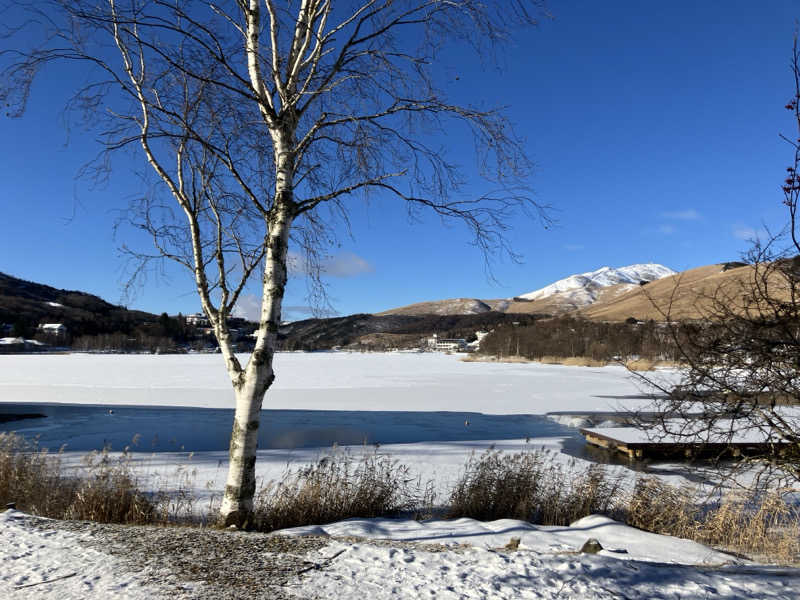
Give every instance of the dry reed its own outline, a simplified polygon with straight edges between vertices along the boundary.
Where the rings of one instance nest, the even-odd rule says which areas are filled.
[[[494,362],[520,364],[526,364],[534,361],[533,360],[522,356],[514,355],[501,356],[476,354],[472,353],[465,356],[460,359],[461,362]]]
[[[592,465],[576,472],[573,466],[564,466],[552,460],[547,452],[534,451],[511,454],[491,450],[477,456],[473,455],[468,461],[450,496],[448,517],[468,517],[480,520],[492,520],[504,518],[514,518],[547,525],[566,525],[579,518],[595,513],[605,513],[611,511],[618,501],[621,492],[620,479],[609,476],[601,465]]]
[[[415,513],[431,503],[431,487],[421,485],[409,476],[407,467],[400,465],[389,457],[375,453],[367,453],[356,459],[349,453],[336,450],[313,465],[286,473],[282,480],[268,482],[256,496],[255,525],[258,530],[265,531],[312,524],[323,524],[354,517],[366,518],[391,516],[401,513]]]
[[[623,509],[624,519],[628,524],[648,531],[690,539],[727,550],[785,564],[797,564],[800,560],[800,508],[787,497],[787,490],[739,490],[730,492],[714,502],[697,503],[698,491],[690,486],[674,487],[654,477],[646,477],[638,480],[634,490]]]
[[[562,364],[569,366],[598,367],[606,366],[608,362],[604,360],[600,360],[584,356],[577,356],[575,357],[570,357],[564,358]]]
[[[40,448],[36,441],[29,441],[14,433],[0,433],[0,504],[15,503],[20,510],[52,518],[90,520],[100,522],[129,523],[148,523],[154,520],[155,504],[148,495],[139,490],[130,466],[124,455],[121,459],[112,459],[108,452],[96,452],[88,454],[84,462],[84,473],[67,476],[62,468],[62,452],[52,453],[45,448]]]

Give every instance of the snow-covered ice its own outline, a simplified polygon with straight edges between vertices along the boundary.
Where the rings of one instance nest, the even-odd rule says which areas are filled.
[[[475,419],[468,425],[461,411],[499,415],[541,414],[554,410],[614,410],[636,401],[641,392],[626,370],[620,367],[591,368],[556,365],[461,362],[458,355],[390,353],[281,353],[276,356],[277,381],[264,400],[266,409],[371,410],[419,411],[420,430],[430,429],[429,437],[417,436],[415,443],[392,443],[382,439],[378,451],[409,467],[413,476],[424,482],[434,480],[441,496],[446,495],[471,453],[492,447],[510,452],[545,447],[560,461],[576,460],[561,452],[566,438],[555,432],[531,435],[530,441],[478,435],[480,424]],[[63,402],[76,404],[231,408],[232,396],[221,355],[109,355],[73,354],[33,356],[0,356],[0,398],[6,402],[27,403],[26,412],[36,412],[35,403]],[[210,434],[210,417],[184,408],[165,418],[177,443],[172,446],[160,432],[161,444],[151,451],[151,432],[127,429],[127,409],[117,408],[110,415],[106,409],[92,409],[103,414],[98,431],[86,432],[86,421],[76,417],[63,431],[54,432],[47,419],[11,423],[5,427],[29,435],[41,432],[43,444],[55,449],[67,441],[66,463],[79,463],[85,451],[70,452],[83,440],[98,447],[118,429],[124,440],[111,446],[117,450],[130,443],[133,463],[137,473],[155,488],[188,475],[190,487],[204,503],[223,489],[228,457],[226,445],[230,429],[220,430],[221,443],[193,453],[175,451],[187,441],[180,432],[193,429]],[[331,450],[329,443],[303,444],[297,437],[284,445],[260,445],[256,473],[261,482],[279,478],[288,470],[315,462]],[[437,437],[449,414],[455,414],[452,425],[471,437]],[[349,449],[353,454],[376,451],[374,446],[361,447],[362,437]],[[137,447],[130,442],[137,432],[143,437]],[[570,431],[572,443],[580,443],[574,430]],[[263,430],[272,426],[266,416]],[[324,419],[320,414],[303,418]],[[432,411],[448,411],[424,417]],[[553,424],[554,431],[566,429]],[[579,467],[588,464],[578,459]]]
[[[276,381],[265,398],[264,409],[458,411],[492,414],[542,414],[552,411],[612,411],[642,401],[633,400],[642,390],[621,365],[598,368],[528,363],[461,362],[458,355],[423,353],[280,353],[276,355]],[[73,354],[65,355],[0,355],[0,401],[26,403],[34,402],[150,406],[180,406],[231,408],[234,402],[230,384],[220,355],[117,355]]]

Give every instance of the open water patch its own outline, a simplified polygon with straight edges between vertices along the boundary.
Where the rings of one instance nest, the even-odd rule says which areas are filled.
[[[286,449],[342,445],[411,443],[441,441],[465,441],[563,437],[583,441],[579,433],[542,415],[489,415],[480,413],[448,411],[429,412],[381,411],[268,410],[263,410],[259,435],[259,449]],[[70,451],[100,450],[105,447],[118,451],[128,447],[136,451],[178,451],[195,452],[228,450],[233,416],[233,409],[55,404],[14,404],[0,404],[3,413],[20,415],[35,413],[45,414],[46,418],[22,419],[0,424],[0,431],[14,431],[29,438],[38,437],[40,446],[55,449],[62,447]]]

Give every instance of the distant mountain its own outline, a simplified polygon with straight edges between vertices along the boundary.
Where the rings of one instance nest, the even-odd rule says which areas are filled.
[[[596,300],[600,288],[621,284],[638,285],[643,282],[649,282],[675,274],[677,272],[662,265],[651,263],[646,264],[636,264],[624,267],[616,268],[605,266],[597,270],[585,273],[572,275],[542,288],[519,296],[521,298],[532,301],[557,294],[572,294],[577,299],[589,304]]]
[[[597,270],[585,273],[572,275],[535,291],[523,294],[519,298],[532,301],[557,296],[563,299],[565,305],[575,308],[592,304],[597,300],[603,288],[625,284],[631,289],[636,286],[676,274],[674,270],[659,264],[647,263],[649,264],[636,264],[624,267],[616,268],[605,266]]]
[[[502,325],[529,325],[543,316],[533,314],[515,315],[494,311],[487,311],[474,314],[446,315],[427,314],[421,315],[382,315],[360,314],[322,319],[311,319],[284,324],[279,331],[279,347],[285,350],[318,350],[336,348],[371,350],[384,350],[394,348],[416,349],[425,346],[426,339],[436,333],[441,338],[461,338],[470,341],[476,340],[476,331],[487,331]]]
[[[378,313],[379,316],[396,315],[407,315],[411,316],[422,315],[456,315],[479,314],[494,311],[505,312],[511,300],[482,300],[471,298],[457,298],[445,300],[418,303]]]
[[[357,315],[295,322],[282,327],[280,337],[282,347],[287,350],[341,348],[377,350],[392,348],[415,348],[424,345],[424,338],[436,333],[441,337],[464,338],[471,342],[478,330],[489,331],[501,327],[524,328],[538,321],[555,322],[554,316],[578,317],[597,322],[620,323],[632,318],[638,321],[664,321],[666,315],[678,320],[703,318],[715,293],[721,290],[734,296],[752,279],[753,269],[743,263],[734,262],[704,266],[678,273],[658,264],[640,264],[617,268],[604,267],[595,271],[567,277],[541,289],[514,298],[495,300],[463,298],[418,303],[386,311],[377,315]]]
[[[635,286],[621,293],[608,294],[621,285],[606,288],[606,294],[590,305],[579,308],[577,314],[593,321],[621,321],[631,317],[641,320],[665,321],[665,315],[669,314],[671,319],[682,320],[705,319],[713,306],[714,298],[741,298],[742,294],[752,289],[755,272],[752,266],[739,262],[729,262],[698,267],[656,280],[645,286]],[[779,287],[774,286],[772,293]]]
[[[59,289],[46,285],[27,281],[0,272],[0,325],[10,325],[17,329],[24,329],[26,335],[32,335],[39,323],[60,323],[65,325],[70,336],[119,332],[129,332],[139,325],[156,323],[158,316],[140,311],[133,311],[121,306],[114,305],[97,296],[80,291]]]
[[[572,275],[542,288],[513,298],[491,300],[470,298],[460,298],[423,302],[388,310],[377,314],[382,315],[424,315],[428,314],[443,315],[476,314],[493,311],[522,314],[556,314],[573,311],[592,304],[600,299],[608,299],[634,289],[642,283],[647,283],[676,274],[673,270],[660,264],[648,263],[615,268],[605,266],[595,271]]]

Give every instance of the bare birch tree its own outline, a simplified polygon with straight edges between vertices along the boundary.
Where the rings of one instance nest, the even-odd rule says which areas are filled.
[[[22,116],[35,75],[49,62],[74,60],[91,65],[94,79],[75,94],[70,106],[99,128],[106,152],[135,148],[145,159],[166,194],[150,195],[133,206],[134,223],[153,238],[154,251],[144,259],[172,259],[192,272],[199,298],[218,340],[235,393],[235,414],[230,445],[230,467],[219,520],[222,525],[251,526],[257,440],[263,397],[275,378],[273,359],[287,275],[287,254],[291,239],[309,252],[312,262],[332,230],[331,219],[347,217],[347,202],[365,195],[404,202],[411,214],[427,209],[465,224],[484,253],[509,252],[504,235],[510,218],[525,211],[546,219],[542,207],[533,202],[525,187],[530,168],[523,148],[502,112],[451,103],[437,84],[440,50],[454,42],[484,59],[518,27],[533,24],[538,1],[485,2],[481,0],[219,0],[51,0],[27,4],[26,20],[19,29],[6,30],[0,98],[10,116]],[[245,365],[235,355],[227,320],[251,277],[261,277],[262,304],[255,348]],[[472,133],[482,176],[492,184],[494,193],[471,196],[456,165],[450,162],[437,136],[461,126]],[[91,166],[96,176],[105,176],[106,155]],[[27,46],[32,32],[41,43]]]

